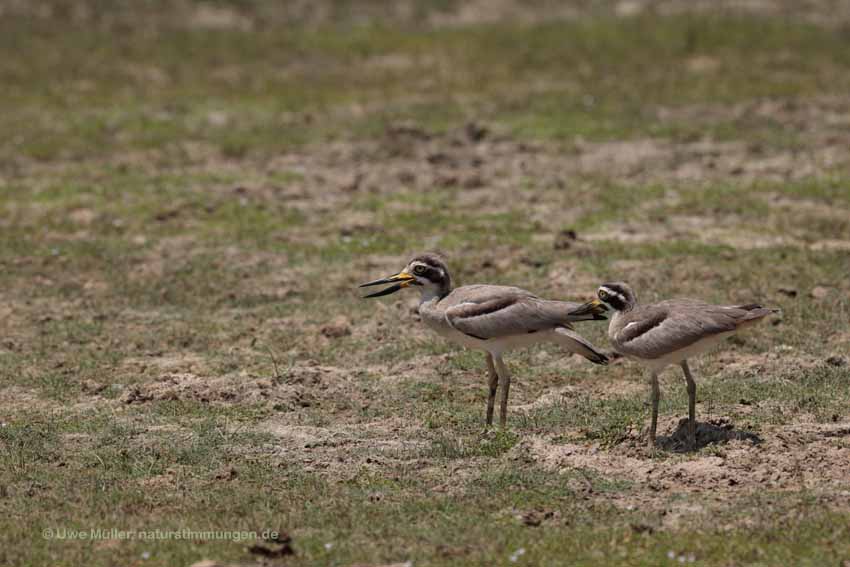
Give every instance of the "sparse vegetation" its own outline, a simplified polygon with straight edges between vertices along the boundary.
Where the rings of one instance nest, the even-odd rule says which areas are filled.
[[[109,3],[44,0],[0,7],[0,306],[5,330],[0,340],[0,565],[190,565],[205,558],[233,564],[256,563],[246,540],[73,540],[42,537],[45,529],[281,531],[291,536],[294,555],[263,561],[291,565],[376,565],[410,560],[416,565],[673,565],[837,565],[849,559],[850,365],[850,52],[846,30],[850,16],[833,4],[777,2],[783,9],[727,7],[705,12],[679,1],[670,12],[636,3],[636,15],[608,3],[501,2],[486,10],[476,3],[321,0],[309,14],[292,3],[253,1]],[[587,299],[604,279],[628,279],[647,301],[680,294],[720,302],[759,301],[783,309],[781,318],[730,341],[721,352],[699,361],[698,415],[711,442],[695,453],[645,450],[639,438],[647,420],[648,385],[641,369],[622,360],[600,369],[548,346],[508,356],[516,375],[509,430],[482,433],[486,381],[483,357],[451,347],[416,322],[413,295],[364,303],[354,285],[399,268],[412,252],[442,249],[460,283],[500,282],[567,299]],[[659,433],[673,445],[688,403],[680,376],[664,374]],[[604,346],[604,325],[584,324],[582,333]]]

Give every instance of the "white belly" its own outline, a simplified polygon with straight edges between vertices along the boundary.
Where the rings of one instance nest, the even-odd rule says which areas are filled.
[[[683,361],[694,357],[709,351],[716,347],[717,345],[729,337],[735,334],[735,330],[730,332],[722,333],[708,337],[679,350],[674,351],[656,359],[636,359],[648,368],[655,373],[659,373],[668,366],[674,364],[678,365]]]
[[[505,352],[550,340],[550,331],[543,331],[503,337],[486,340],[479,339],[460,332],[446,324],[432,324],[424,319],[428,327],[444,338],[454,343],[471,349],[489,352],[494,355],[499,355]]]

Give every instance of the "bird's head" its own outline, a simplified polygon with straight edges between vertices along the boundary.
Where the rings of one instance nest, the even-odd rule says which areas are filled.
[[[368,298],[388,295],[410,286],[420,286],[423,298],[430,297],[444,297],[451,289],[451,279],[446,264],[440,256],[432,253],[422,253],[411,259],[403,270],[393,275],[363,284],[359,287],[366,287],[387,284],[393,284],[380,291],[364,296]]]
[[[612,309],[616,311],[626,311],[631,309],[637,305],[637,300],[636,295],[630,285],[624,282],[611,282],[602,284],[598,289],[597,294],[598,298]]]

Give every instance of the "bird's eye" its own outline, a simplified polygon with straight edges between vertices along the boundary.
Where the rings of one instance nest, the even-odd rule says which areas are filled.
[[[599,290],[598,294],[600,299],[605,300],[607,299],[608,295],[608,293],[607,292],[603,290]]]
[[[421,265],[416,265],[413,270],[414,274],[421,275],[422,275],[426,272],[426,268],[425,267]]]

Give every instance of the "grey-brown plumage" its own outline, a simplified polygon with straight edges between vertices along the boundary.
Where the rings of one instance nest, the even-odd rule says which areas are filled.
[[[674,299],[635,308],[626,312],[610,324],[612,342],[619,353],[642,359],[659,360],[673,352],[683,349],[711,336],[736,331],[745,323],[752,322],[772,313],[774,311],[757,305],[727,306],[718,306],[695,300],[683,299]]]
[[[569,326],[570,322],[593,318],[570,315],[582,306],[577,303],[544,300],[520,288],[490,285],[469,285],[456,289],[438,301],[437,305],[454,328],[468,335],[482,339],[491,339],[524,333],[530,333],[562,326]]]
[[[689,439],[693,447],[695,443],[695,404],[696,386],[687,363],[688,359],[709,350],[736,332],[777,311],[756,304],[734,305],[712,305],[699,300],[675,299],[652,304],[640,305],[631,287],[621,282],[603,284],[598,291],[599,298],[615,309],[609,324],[609,337],[615,350],[624,355],[639,361],[650,369],[652,376],[652,395],[653,411],[650,432],[650,443],[654,446],[659,396],[658,375],[667,365],[676,364],[681,366],[686,380],[689,396]]]
[[[599,300],[584,304],[542,299],[521,288],[482,284],[452,288],[450,275],[444,261],[436,254],[420,254],[412,259],[404,270],[395,275],[368,283],[363,285],[395,284],[389,288],[367,296],[374,297],[389,294],[409,286],[421,286],[420,317],[426,325],[452,342],[487,353],[487,364],[490,377],[490,394],[487,411],[487,425],[492,423],[494,402],[498,386],[502,387],[500,422],[503,427],[506,423],[507,403],[510,381],[510,375],[502,360],[502,354],[510,350],[543,342],[554,342],[598,364],[607,364],[607,357],[572,329],[573,322],[606,318],[602,315],[606,309]]]

